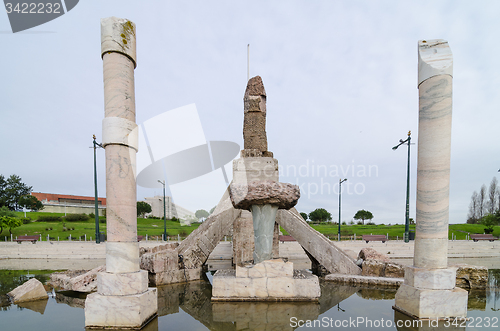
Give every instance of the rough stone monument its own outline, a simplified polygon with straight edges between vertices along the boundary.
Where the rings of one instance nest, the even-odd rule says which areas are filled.
[[[416,226],[414,264],[405,270],[404,284],[398,289],[394,308],[413,317],[426,318],[466,317],[467,312],[467,292],[455,286],[457,267],[448,267],[448,258],[449,187],[450,169],[452,103],[452,72],[453,64],[452,53],[446,40],[419,40],[418,47],[419,128],[417,181]]]
[[[267,140],[265,127],[266,121],[266,94],[261,78],[257,76],[249,80],[247,86],[244,98],[244,124],[243,128],[244,148],[241,152],[241,158],[233,162],[233,181],[229,188],[229,197],[234,208],[238,210],[250,211],[252,216],[254,248],[251,261],[237,261],[235,270],[220,270],[214,275],[213,284],[212,301],[242,301],[249,300],[253,301],[280,300],[318,300],[320,293],[319,281],[317,277],[306,271],[293,271],[293,263],[273,258],[273,240],[275,236],[276,222],[276,215],[279,208],[287,210],[294,207],[300,196],[299,186],[283,183],[279,183],[277,161],[267,149]],[[241,235],[233,227],[233,236]],[[242,231],[247,232],[247,226]]]
[[[85,302],[85,326],[89,328],[118,328],[139,329],[157,314],[157,293],[155,288],[148,288],[148,272],[140,270],[139,257],[139,246],[137,238],[136,187],[135,173],[138,144],[135,116],[134,70],[136,66],[136,25],[129,20],[110,17],[101,20],[101,54],[103,61],[105,110],[105,117],[103,121],[103,146],[105,147],[106,163],[107,233],[106,254],[106,271],[98,274],[97,293],[88,295]]]

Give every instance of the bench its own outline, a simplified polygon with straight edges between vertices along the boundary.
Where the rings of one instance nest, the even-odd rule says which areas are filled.
[[[34,244],[40,237],[36,235],[34,236],[18,236],[16,240],[19,244],[24,241],[30,241]]]
[[[143,240],[144,238],[144,236],[137,236],[137,241],[139,242]]]
[[[279,242],[280,240],[283,244],[285,241],[289,242],[296,241],[292,236],[286,235],[280,235],[279,238]]]
[[[382,241],[382,243],[385,243],[387,241],[387,237],[384,235],[362,235],[362,240],[367,242],[365,243],[367,243],[370,241]]]
[[[491,234],[471,234],[470,236],[473,241],[476,242],[480,240],[488,240],[491,242],[495,241],[493,240],[498,240],[498,238],[496,238]]]

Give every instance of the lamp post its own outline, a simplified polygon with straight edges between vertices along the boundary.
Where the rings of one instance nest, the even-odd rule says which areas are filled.
[[[99,226],[99,222],[98,201],[98,196],[97,181],[97,177],[96,156],[96,151],[97,147],[103,148],[102,145],[96,142],[96,137],[97,136],[93,135],[93,139],[94,159],[94,177],[95,199],[95,217],[96,243],[100,245]],[[66,202],[65,204],[65,214],[66,212]]]
[[[408,150],[407,171],[407,180],[406,201],[406,205],[405,224],[405,228],[404,239],[405,243],[409,243],[409,205],[410,183],[410,155],[411,135],[411,131],[409,131],[407,135],[409,137],[405,140],[400,139],[400,143],[391,149],[395,150],[400,146],[404,144],[408,144]]]
[[[167,237],[166,228],[166,205],[165,188],[165,181],[164,181],[159,180],[157,181],[163,185],[163,197],[164,221],[164,228],[163,239],[165,242]]]
[[[338,240],[340,243],[341,239],[341,191],[341,184],[346,181],[347,181],[346,177],[345,179],[339,179],[339,214],[338,231]]]

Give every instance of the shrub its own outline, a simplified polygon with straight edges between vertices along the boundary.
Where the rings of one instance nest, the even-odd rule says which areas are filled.
[[[160,217],[151,215],[147,216],[148,219],[160,219]]]
[[[485,228],[484,231],[485,234],[489,234],[493,233],[494,229],[492,228]]]
[[[32,222],[31,218],[29,217],[26,217],[22,218],[23,225],[24,224],[28,224]]]
[[[99,219],[99,223],[105,224],[106,223],[106,219],[104,217],[103,219]]]
[[[93,213],[91,213],[87,216],[91,219],[95,219],[95,214]]]
[[[39,216],[38,217],[38,221],[41,222],[59,222],[63,221],[62,217],[58,216],[48,215],[41,215]]]
[[[68,215],[64,217],[66,221],[71,222],[86,222],[89,220],[89,216],[86,214],[68,214]]]

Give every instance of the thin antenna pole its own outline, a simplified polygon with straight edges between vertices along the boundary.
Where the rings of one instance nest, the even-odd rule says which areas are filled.
[[[249,72],[250,68],[249,70],[249,62],[250,50],[250,46],[248,43],[247,48],[247,82],[249,79],[249,74],[250,76]]]

